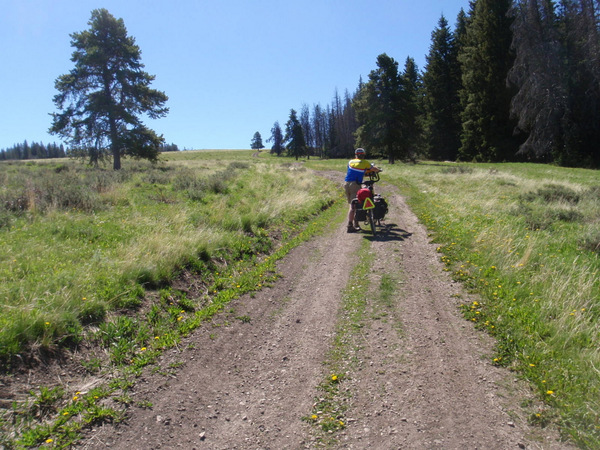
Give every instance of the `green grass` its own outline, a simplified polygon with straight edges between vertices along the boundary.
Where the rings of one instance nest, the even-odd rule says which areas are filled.
[[[0,194],[0,216],[5,218],[0,230],[0,298],[0,359],[5,361],[32,348],[51,351],[61,346],[77,344],[82,338],[84,325],[103,322],[111,310],[138,306],[145,289],[167,286],[183,268],[211,272],[214,261],[245,260],[270,251],[269,233],[279,228],[289,229],[332,203],[334,196],[312,177],[292,171],[288,168],[251,159],[248,152],[184,152],[168,156],[169,161],[156,166],[130,162],[120,173],[83,167],[75,163],[0,165],[0,176],[4,181]]]
[[[452,171],[436,165],[399,166],[388,171],[389,179],[407,192],[413,209],[428,228],[431,238],[439,244],[438,250],[449,271],[469,288],[482,295],[482,301],[462,306],[466,318],[497,338],[498,345],[494,363],[511,368],[529,382],[546,404],[546,408],[532,413],[532,423],[545,423],[556,420],[564,434],[583,447],[598,447],[600,443],[600,329],[598,324],[600,316],[600,261],[594,237],[600,222],[600,203],[597,172],[578,169],[563,169],[539,165],[509,164],[483,165],[465,165],[472,170]]]

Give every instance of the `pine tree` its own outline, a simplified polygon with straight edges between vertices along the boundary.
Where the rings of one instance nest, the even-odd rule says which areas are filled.
[[[300,122],[305,140],[306,148],[306,153],[309,159],[311,154],[314,147],[314,136],[313,129],[310,117],[310,112],[309,108],[307,104],[303,104],[300,111]]]
[[[402,138],[401,134],[403,125],[401,98],[402,90],[402,81],[398,69],[398,64],[395,60],[384,53],[378,56],[377,61],[378,68],[372,71],[369,76],[369,80],[357,95],[353,103],[357,118],[360,125],[357,131],[357,145],[368,149],[370,154],[379,153],[387,156],[390,163],[394,163],[397,158],[405,157],[399,144]]]
[[[555,151],[554,158],[559,164],[571,166],[587,166],[600,167],[600,57],[600,43],[598,17],[599,6],[597,0],[561,0],[558,9],[558,19],[564,56],[567,90],[567,102],[566,111],[562,120],[564,132],[562,147]]]
[[[317,153],[322,159],[325,155],[325,144],[327,140],[327,123],[326,116],[320,104],[315,104],[313,107],[312,122],[312,126],[314,138],[314,146]]]
[[[278,156],[280,156],[284,149],[284,137],[280,125],[278,121],[276,121],[273,126],[271,130],[271,137],[266,141],[274,143],[271,149],[271,154],[275,154]]]
[[[300,156],[306,155],[306,144],[301,124],[297,117],[297,112],[293,109],[291,109],[289,118],[286,124],[286,131],[284,139],[286,143],[286,147],[290,156],[294,156],[297,161]]]
[[[264,147],[261,134],[257,131],[254,135],[251,141],[251,149],[255,150],[259,150],[263,148],[265,148]]]
[[[424,88],[426,93],[424,103],[426,115],[425,125],[426,131],[426,145],[429,157],[435,160],[456,160],[460,143],[460,135],[461,129],[459,92],[461,88],[460,73],[460,67],[458,61],[458,48],[456,36],[450,29],[447,21],[442,14],[436,29],[432,33],[432,42],[426,59],[427,63],[423,77]]]
[[[61,112],[52,114],[53,120],[50,132],[69,140],[72,146],[84,149],[93,164],[108,154],[113,158],[113,169],[121,169],[121,157],[127,155],[156,161],[159,151],[159,147],[163,140],[141,122],[139,116],[144,114],[153,119],[166,115],[169,109],[163,106],[168,99],[165,93],[149,88],[155,77],[143,71],[144,65],[140,62],[141,52],[134,39],[128,35],[122,19],[115,19],[105,8],[92,11],[89,30],[71,34],[71,44],[75,49],[71,58],[76,67],[68,73],[57,78],[55,85],[59,92],[54,98],[55,105]]]
[[[549,0],[520,0],[514,3],[513,12],[515,19],[513,27],[513,47],[515,51],[515,61],[508,75],[508,80],[517,87],[518,91],[512,99],[511,112],[518,119],[517,128],[528,136],[519,149],[519,153],[531,159],[550,161],[553,154],[561,151],[564,131],[561,123],[567,108],[568,89],[556,14],[553,2]]]
[[[423,146],[423,114],[422,110],[423,98],[423,86],[421,76],[413,58],[407,57],[401,79],[403,88],[402,91],[402,122],[401,147],[400,154],[409,159],[415,161]]]
[[[512,34],[510,29],[512,21],[507,15],[512,0],[476,0],[467,23],[466,34],[459,53],[462,72],[461,102],[464,109],[461,116],[462,123],[461,146],[458,157],[463,160],[495,161],[513,160],[519,143],[513,137],[514,124],[510,118],[510,102],[513,94],[506,84],[507,74],[513,63],[511,48]]]

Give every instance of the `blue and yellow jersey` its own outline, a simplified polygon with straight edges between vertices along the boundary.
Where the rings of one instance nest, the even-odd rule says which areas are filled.
[[[366,160],[362,159],[354,159],[349,161],[348,166],[347,174],[345,178],[345,182],[353,182],[362,183],[364,175],[366,170],[372,167],[372,164]]]

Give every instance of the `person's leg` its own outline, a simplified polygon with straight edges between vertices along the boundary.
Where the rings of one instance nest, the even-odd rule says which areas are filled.
[[[358,224],[355,220],[355,210],[353,206],[352,202],[356,197],[356,195],[361,186],[356,183],[352,182],[346,182],[345,187],[344,186],[347,200],[349,205],[348,218],[348,232],[351,232],[360,230]]]
[[[351,203],[349,208],[348,215],[348,225],[352,225],[354,223],[355,215],[355,210],[352,205]]]

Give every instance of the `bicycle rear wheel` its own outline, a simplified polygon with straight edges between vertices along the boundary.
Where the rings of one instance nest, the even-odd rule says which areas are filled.
[[[374,216],[373,211],[371,208],[367,213],[369,223],[372,234],[374,237],[376,234],[376,228]]]

